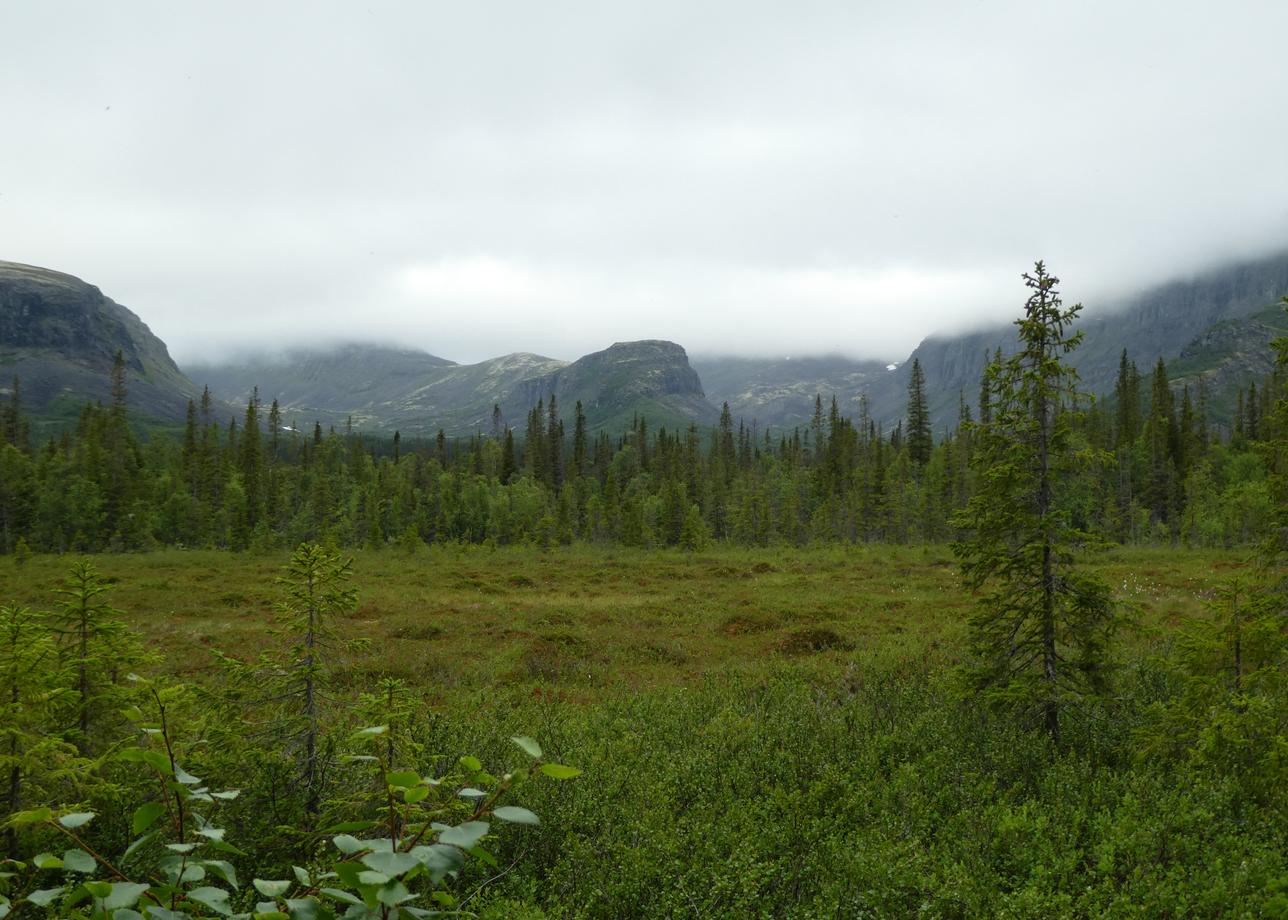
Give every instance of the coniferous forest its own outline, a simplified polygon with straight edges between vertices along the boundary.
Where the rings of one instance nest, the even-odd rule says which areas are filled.
[[[1140,369],[1124,351],[1114,393],[1092,399],[1073,371],[1080,307],[1063,304],[1057,279],[1039,262],[1029,274],[1013,350],[997,353],[953,420],[930,417],[920,364],[909,367],[906,417],[890,429],[819,396],[808,427],[768,432],[723,413],[715,429],[588,431],[583,409],[543,398],[517,426],[496,412],[490,432],[424,443],[302,424],[252,397],[242,416],[218,419],[208,392],[179,433],[138,427],[119,355],[109,405],[87,405],[73,426],[37,439],[15,383],[0,429],[0,778],[5,786],[0,916],[89,917],[419,918],[446,911],[486,917],[1288,917],[1288,584],[1288,341],[1270,378],[1248,381],[1231,424],[1214,420],[1205,393],[1170,388],[1165,365]]]

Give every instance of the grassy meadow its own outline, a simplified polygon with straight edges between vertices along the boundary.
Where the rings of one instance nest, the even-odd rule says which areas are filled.
[[[971,605],[946,548],[835,547],[684,554],[577,547],[559,550],[447,548],[356,553],[357,610],[337,625],[344,638],[370,640],[337,663],[335,695],[356,697],[386,674],[405,678],[425,701],[412,721],[422,770],[438,770],[469,753],[502,770],[522,761],[509,736],[531,734],[551,756],[585,771],[573,782],[524,786],[518,800],[541,815],[541,827],[504,827],[492,847],[499,867],[471,865],[455,886],[467,909],[491,920],[557,918],[1288,917],[1288,815],[1282,790],[1240,760],[1161,756],[1138,739],[1170,731],[1156,714],[1182,691],[1166,663],[1173,641],[1204,609],[1218,579],[1242,566],[1244,554],[1116,547],[1092,563],[1133,607],[1135,624],[1118,645],[1121,667],[1113,694],[1070,715],[1064,747],[1054,749],[1044,735],[962,697],[953,678]],[[111,599],[159,656],[156,668],[200,683],[217,679],[212,649],[246,658],[272,646],[277,573],[286,556],[168,551],[98,557],[95,564],[118,583]],[[254,868],[266,878],[289,875],[300,849],[253,829],[288,824],[268,781],[253,781],[225,816],[238,841],[258,838]],[[6,599],[47,606],[69,560],[39,555],[4,572]],[[214,752],[201,773],[221,770]]]
[[[788,668],[826,679],[856,657],[895,653],[952,661],[958,656],[972,602],[962,588],[948,547],[831,546],[814,549],[722,550],[701,554],[579,547],[540,552],[525,548],[433,547],[414,553],[356,551],[353,580],[360,601],[352,616],[336,625],[343,639],[367,638],[370,647],[342,655],[341,682],[361,686],[381,676],[403,677],[432,700],[485,689],[547,687],[562,689],[572,701],[590,702],[618,692],[700,683],[714,674]],[[162,670],[186,679],[198,679],[213,666],[212,649],[244,657],[272,642],[278,574],[288,556],[170,550],[91,557],[101,572],[117,584],[109,599],[162,657]],[[1117,547],[1092,562],[1133,608],[1139,629],[1125,638],[1131,647],[1166,640],[1169,630],[1200,614],[1216,579],[1242,566],[1248,553]],[[67,571],[66,558],[36,555],[24,567],[8,566],[3,596],[16,603],[46,607]]]

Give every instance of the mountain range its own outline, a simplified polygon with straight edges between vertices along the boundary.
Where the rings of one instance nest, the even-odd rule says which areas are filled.
[[[0,385],[19,377],[26,409],[40,419],[68,419],[87,401],[108,399],[108,372],[117,349],[125,356],[131,405],[139,415],[166,423],[181,421],[188,403],[208,385],[222,411],[236,412],[256,390],[264,402],[278,399],[287,423],[351,424],[361,431],[464,435],[492,430],[494,406],[499,406],[506,424],[522,429],[527,412],[540,399],[556,398],[566,418],[580,400],[592,430],[621,431],[640,415],[654,428],[713,425],[724,402],[740,420],[777,430],[807,423],[817,396],[836,397],[844,414],[855,414],[860,396],[867,395],[873,417],[888,427],[904,415],[910,361],[921,362],[934,426],[943,431],[955,424],[959,398],[973,403],[986,356],[1014,341],[1014,328],[1004,324],[957,335],[931,335],[905,361],[894,364],[835,356],[784,358],[702,355],[691,360],[679,344],[658,340],[619,343],[571,362],[520,352],[464,365],[420,350],[354,343],[178,367],[163,344],[137,316],[84,281],[57,271],[0,261]],[[1273,363],[1270,340],[1288,329],[1278,298],[1288,291],[1288,252],[1233,264],[1161,285],[1101,307],[1080,325],[1086,339],[1074,356],[1087,392],[1109,393],[1124,347],[1144,373],[1162,357],[1176,386],[1204,384],[1218,416],[1232,408],[1234,389],[1266,375]]]

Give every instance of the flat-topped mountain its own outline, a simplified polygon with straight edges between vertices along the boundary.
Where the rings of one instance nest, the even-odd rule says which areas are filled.
[[[706,397],[698,374],[691,365],[684,349],[675,343],[659,340],[616,343],[604,350],[587,355],[570,364],[543,377],[525,382],[519,395],[525,405],[553,393],[566,413],[580,400],[591,428],[626,429],[635,415],[644,416],[653,427],[683,428],[691,424],[706,425],[715,422],[719,414]]]
[[[126,365],[129,406],[135,412],[146,417],[175,421],[184,419],[188,399],[199,396],[200,390],[176,367],[164,343],[131,311],[103,295],[98,288],[68,274],[19,263],[0,261],[0,384],[8,388],[14,375],[20,379],[24,408],[37,416],[71,417],[88,401],[110,399],[110,373],[116,351],[121,351]]]

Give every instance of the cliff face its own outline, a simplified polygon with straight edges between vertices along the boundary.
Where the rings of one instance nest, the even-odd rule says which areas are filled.
[[[87,401],[109,400],[109,377],[115,353],[121,350],[126,366],[130,408],[138,414],[176,422],[184,417],[187,401],[200,393],[175,365],[165,346],[135,314],[103,295],[99,289],[73,276],[27,265],[0,261],[0,373],[6,386],[13,375],[20,377],[26,409],[36,415],[69,415]]]
[[[1235,331],[1288,292],[1288,252],[1273,256],[1230,266],[1181,281],[1170,282],[1093,313],[1076,326],[1084,332],[1084,342],[1070,357],[1080,373],[1083,390],[1100,396],[1112,392],[1123,348],[1143,372],[1161,358],[1170,366],[1181,358],[1184,350],[1218,324],[1230,323]],[[1004,326],[959,336],[927,338],[913,353],[925,370],[928,395],[937,430],[955,421],[959,391],[974,405],[986,355],[1000,346],[1005,354],[1016,346],[1014,326]],[[907,394],[889,385],[871,396],[880,409],[879,417],[898,418]],[[1244,333],[1249,342],[1261,335],[1254,327]],[[1248,367],[1248,379],[1252,379],[1254,368]],[[906,373],[900,376],[906,389]]]

